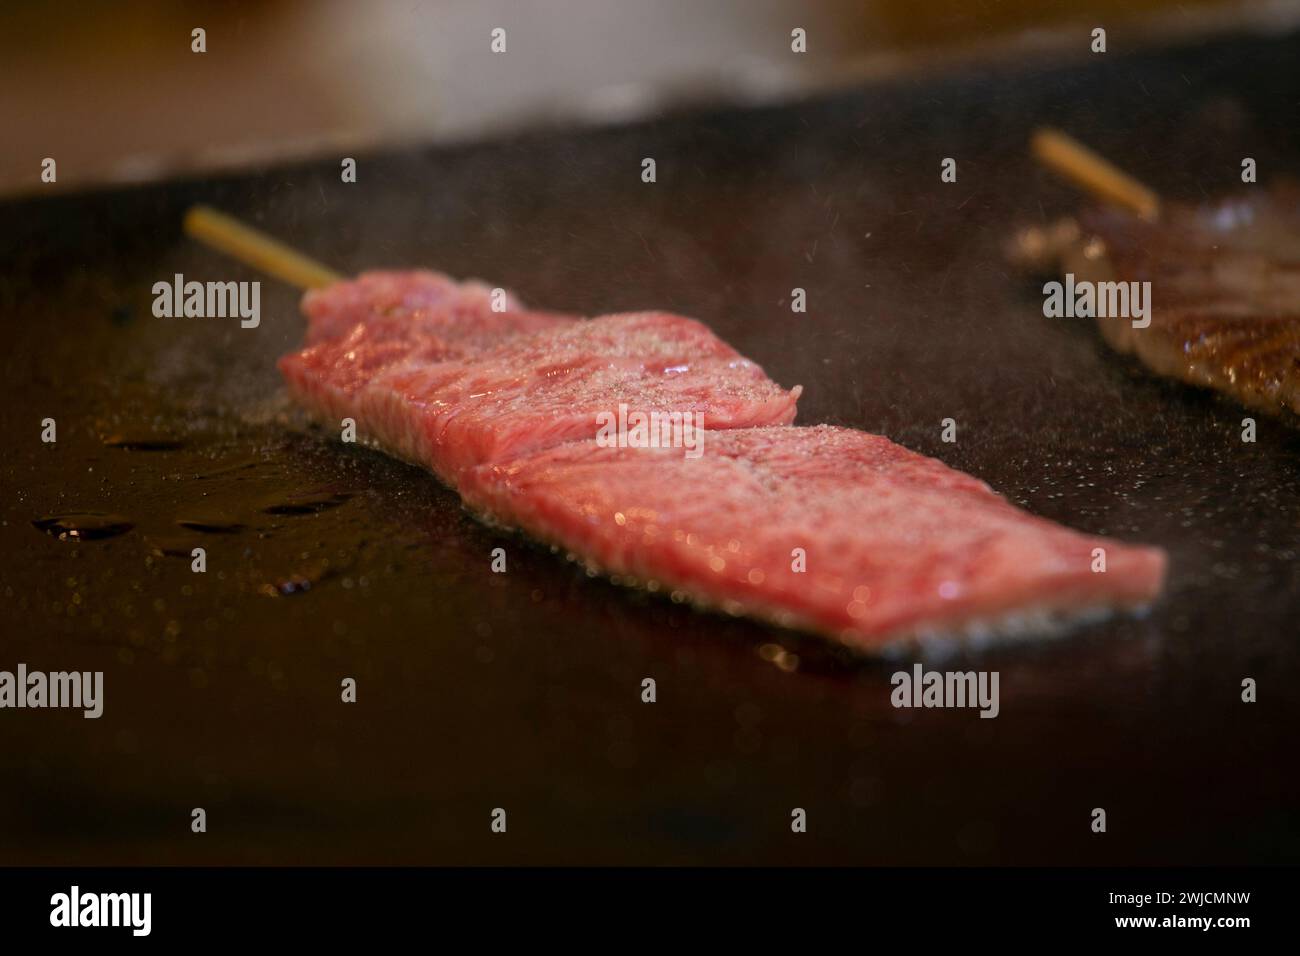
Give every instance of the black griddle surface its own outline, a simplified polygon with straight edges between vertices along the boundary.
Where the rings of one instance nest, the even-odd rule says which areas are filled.
[[[1202,863],[1300,860],[1296,760],[1300,431],[1260,418],[1258,443],[1240,441],[1242,410],[1226,400],[1157,379],[1109,351],[1087,323],[1043,319],[1039,290],[1006,266],[1000,250],[1012,227],[1070,212],[1077,197],[1029,165],[1024,143],[1035,124],[1062,125],[1172,197],[1195,198],[1237,188],[1241,157],[1256,157],[1263,179],[1300,168],[1298,40],[1245,40],[1025,74],[1006,66],[942,79],[906,80],[787,107],[681,115],[627,128],[528,135],[502,142],[361,158],[358,184],[340,183],[338,160],[227,179],[0,206],[0,318],[4,322],[2,668],[105,670],[106,716],[10,710],[0,716],[0,862]],[[592,314],[655,307],[699,317],[784,384],[805,386],[799,419],[871,429],[978,476],[1029,510],[1080,529],[1165,546],[1172,558],[1168,593],[1149,616],[1087,627],[1065,638],[929,662],[1001,672],[1001,717],[890,708],[890,663],[856,659],[819,641],[612,587],[537,546],[477,524],[431,476],[308,428],[283,398],[274,362],[302,333],[293,291],[264,281],[261,326],[151,316],[153,282],[257,277],[180,236],[182,210],[198,200],[246,218],[342,270],[423,265],[511,286],[533,305]],[[93,511],[124,516],[128,533],[75,544],[33,527],[45,515]],[[174,555],[201,544],[209,554],[206,575]],[[768,643],[799,657],[793,672],[764,659]],[[808,809],[808,834],[790,833],[790,808]],[[508,835],[489,833],[492,808],[508,809]],[[41,418],[57,419],[58,445],[39,443]],[[342,678],[359,680],[359,703],[339,703]],[[958,158],[959,183],[940,183],[940,160]],[[190,809],[208,810],[209,834],[190,833]],[[1109,833],[1090,832],[1091,808],[1108,809]],[[808,290],[808,314],[790,313],[791,288]],[[508,549],[509,573],[489,573],[494,547]],[[640,703],[641,678],[658,680],[658,703]],[[1239,701],[1244,677],[1259,681],[1259,703]],[[640,182],[644,156],[658,160],[658,183]],[[957,420],[958,443],[940,442],[942,419]]]

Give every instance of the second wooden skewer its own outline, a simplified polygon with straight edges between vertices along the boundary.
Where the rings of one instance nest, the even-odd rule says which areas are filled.
[[[1093,151],[1061,131],[1044,127],[1036,132],[1031,141],[1031,150],[1036,159],[1074,183],[1104,200],[1126,208],[1145,220],[1154,221],[1159,217],[1160,201],[1158,194]]]

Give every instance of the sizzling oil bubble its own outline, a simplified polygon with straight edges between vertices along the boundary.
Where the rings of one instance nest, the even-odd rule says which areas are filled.
[[[285,576],[264,584],[258,589],[261,594],[270,597],[289,596],[308,592],[316,585],[335,574],[328,561],[323,560],[312,563]]]
[[[296,574],[264,585],[260,592],[268,596],[287,596],[306,592],[310,590],[313,584],[312,580],[305,576]]]
[[[125,516],[92,512],[44,516],[32,522],[33,526],[62,540],[89,540],[109,538],[125,533],[135,525]]]
[[[764,643],[757,648],[758,656],[765,661],[773,664],[786,673],[791,673],[798,670],[800,659],[798,655],[787,650],[779,644],[771,643]]]

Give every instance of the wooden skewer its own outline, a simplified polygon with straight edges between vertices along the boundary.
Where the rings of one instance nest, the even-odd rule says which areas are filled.
[[[1158,194],[1085,146],[1059,130],[1045,128],[1037,130],[1031,139],[1031,150],[1038,160],[1074,183],[1103,199],[1124,207],[1146,220],[1156,220],[1159,215],[1160,200]]]
[[[302,289],[318,288],[340,281],[344,277],[318,262],[234,218],[206,206],[194,206],[186,214],[182,225],[187,235],[248,265]]]

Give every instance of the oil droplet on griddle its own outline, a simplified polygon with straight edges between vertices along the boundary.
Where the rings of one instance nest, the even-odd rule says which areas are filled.
[[[262,509],[265,513],[277,515],[300,515],[320,512],[341,505],[353,496],[348,492],[337,492],[317,491],[277,497],[264,503]]]
[[[266,462],[257,458],[244,458],[226,463],[215,469],[195,476],[198,480],[202,480],[225,476],[238,472],[262,467]]]
[[[186,529],[213,534],[234,534],[244,529],[245,525],[232,519],[214,515],[203,515],[177,519],[176,524]]]
[[[137,451],[165,451],[176,450],[184,447],[184,441],[164,434],[142,433],[113,434],[103,439],[103,444],[108,447],[118,448]]]
[[[36,528],[57,537],[61,540],[93,540],[113,537],[131,530],[133,523],[124,516],[104,513],[87,512],[45,516],[31,522]]]

